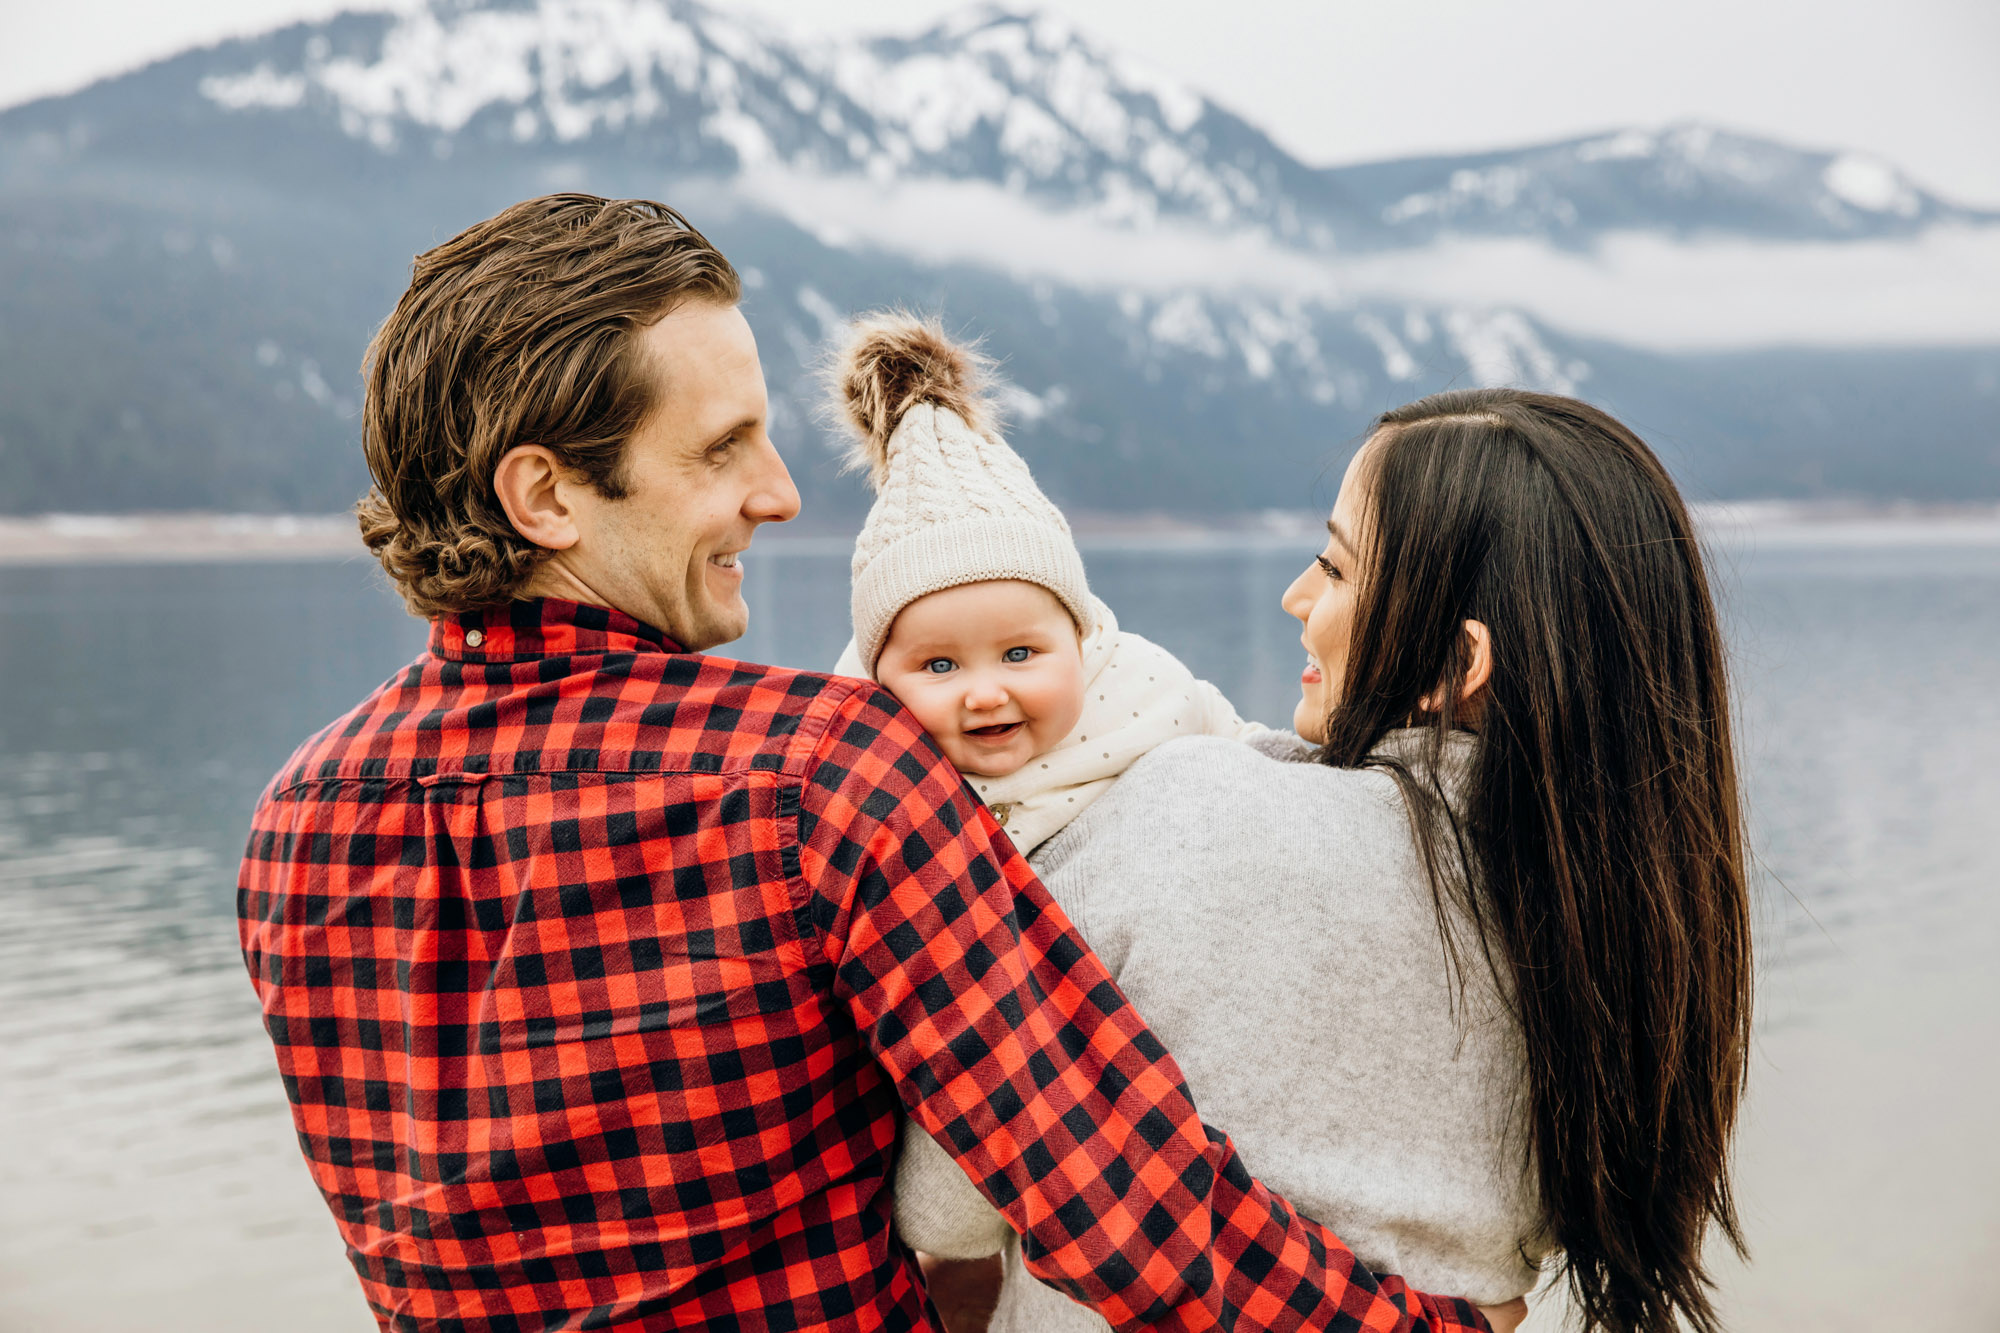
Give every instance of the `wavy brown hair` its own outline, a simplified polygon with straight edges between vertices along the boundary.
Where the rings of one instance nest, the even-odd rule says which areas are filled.
[[[653,406],[653,379],[635,335],[690,299],[733,304],[741,297],[738,276],[723,255],[671,207],[652,202],[560,193],[519,203],[417,257],[410,286],[368,347],[362,444],[374,484],[356,508],[363,537],[416,615],[427,617],[501,604],[513,599],[548,552],[517,534],[494,493],[493,476],[501,456],[518,444],[543,444],[577,476],[611,499],[623,498],[623,448]]]
[[[1752,1009],[1751,913],[1722,638],[1691,516],[1661,464],[1638,436],[1600,410],[1568,398],[1501,389],[1440,393],[1380,417],[1363,467],[1365,560],[1341,697],[1327,724],[1326,763],[1388,768],[1403,788],[1430,877],[1448,955],[1463,969],[1449,922],[1463,912],[1519,1021],[1527,1058],[1525,1137],[1550,1236],[1561,1247],[1567,1287],[1586,1328],[1628,1333],[1719,1329],[1701,1251],[1711,1226],[1742,1252],[1728,1168],[1745,1078]],[[1389,729],[1423,725],[1433,774],[1452,729],[1469,726],[1479,737],[1456,819],[1435,783],[1374,749]],[[1470,666],[1464,621],[1480,620],[1490,632],[1491,678],[1469,709],[1456,704]]]

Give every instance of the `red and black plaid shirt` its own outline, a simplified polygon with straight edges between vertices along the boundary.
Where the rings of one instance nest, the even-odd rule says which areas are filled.
[[[438,621],[427,654],[302,748],[260,800],[240,880],[240,934],[308,1160],[383,1328],[494,1333],[570,1329],[936,1329],[918,1268],[892,1233],[887,1179],[904,1114],[940,1139],[1022,1233],[1028,1266],[1125,1327],[1477,1328],[1476,1313],[1368,1275],[1336,1239],[1251,1180],[1225,1136],[1200,1122],[1176,1068],[957,773],[893,699],[867,683],[688,654],[622,613],[554,601]]]

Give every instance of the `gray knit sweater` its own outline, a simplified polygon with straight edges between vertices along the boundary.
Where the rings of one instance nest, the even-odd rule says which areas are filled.
[[[1514,1115],[1525,1075],[1518,1032],[1472,944],[1462,1002],[1448,972],[1433,906],[1400,794],[1388,774],[1310,764],[1295,737],[1251,745],[1196,736],[1157,748],[1035,857],[1043,881],[1180,1064],[1205,1121],[1232,1134],[1251,1172],[1340,1237],[1374,1271],[1399,1273],[1420,1289],[1496,1305],[1531,1290],[1537,1276],[1539,1210]],[[953,1258],[1007,1251],[1007,1274],[994,1333],[1105,1329],[1103,1320],[1026,1275],[1006,1225],[932,1139],[906,1129],[896,1183],[896,1223],[912,1247]],[[1461,769],[1469,740],[1450,759]]]

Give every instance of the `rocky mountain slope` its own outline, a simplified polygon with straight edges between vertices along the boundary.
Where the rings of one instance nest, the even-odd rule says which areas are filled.
[[[411,255],[516,198],[560,188],[664,198],[685,208],[744,269],[782,437],[815,508],[835,517],[860,503],[817,426],[808,375],[821,340],[848,311],[898,300],[938,310],[1006,361],[1017,439],[1062,500],[1095,508],[1202,512],[1294,504],[1377,410],[1445,385],[1516,383],[1591,396],[1634,418],[1700,495],[2000,495],[2000,355],[1991,347],[1748,349],[1691,357],[1557,331],[1525,308],[1390,297],[1353,288],[1340,264],[1474,238],[1513,238],[1583,255],[1608,237],[1877,247],[1997,221],[1934,198],[1886,165],[1857,155],[1802,151],[1696,125],[1625,131],[1510,152],[1321,169],[1299,163],[1242,118],[1047,17],[976,8],[915,38],[815,44],[685,0],[440,0],[404,15],[354,14],[186,54],[76,93],[0,113],[0,509],[337,509],[364,484],[354,443],[360,347],[400,290]],[[981,225],[996,238],[943,251],[919,242]]]

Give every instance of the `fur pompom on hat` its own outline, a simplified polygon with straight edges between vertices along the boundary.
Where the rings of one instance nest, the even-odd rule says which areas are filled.
[[[1021,580],[1045,587],[1061,601],[1086,636],[1094,627],[1096,612],[1073,536],[1061,512],[1041,493],[1023,460],[997,435],[997,416],[989,396],[990,364],[975,348],[949,339],[937,322],[898,312],[878,312],[856,320],[828,375],[835,408],[856,436],[853,462],[867,468],[876,499],[856,543],[852,567],[852,615],[856,650],[870,675],[898,613],[917,598],[949,588],[988,580]]]

